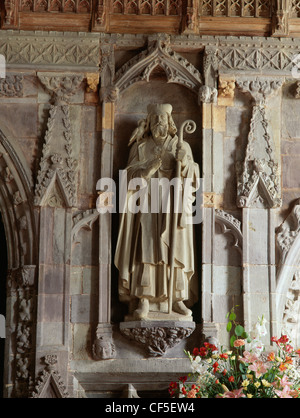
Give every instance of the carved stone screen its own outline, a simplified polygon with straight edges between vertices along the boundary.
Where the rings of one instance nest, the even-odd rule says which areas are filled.
[[[299,164],[300,112],[299,51],[299,2],[255,0],[202,0],[181,2],[175,0],[17,1],[1,2],[0,54],[5,62],[5,75],[0,80],[0,194],[1,230],[0,361],[3,397],[77,398],[168,397],[168,384],[191,371],[184,350],[199,347],[205,340],[227,346],[226,313],[237,304],[237,319],[250,331],[260,315],[267,320],[265,342],[268,351],[272,349],[271,336],[288,335],[297,347],[300,343],[299,320],[300,201]],[[187,227],[185,213],[164,216],[158,211],[148,217],[141,211],[125,216],[120,210],[122,195],[129,205],[132,190],[127,189],[130,180],[140,179],[139,192],[154,179],[171,177],[176,172],[181,182],[200,177],[200,192],[194,190],[194,212],[201,217],[191,227]],[[129,176],[122,184],[124,171]]]

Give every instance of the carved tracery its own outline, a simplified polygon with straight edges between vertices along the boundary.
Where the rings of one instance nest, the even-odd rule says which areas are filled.
[[[197,93],[202,83],[202,78],[198,70],[188,61],[183,57],[178,54],[170,48],[168,37],[164,40],[159,39],[149,43],[148,49],[144,51],[137,56],[133,58],[124,65],[121,68],[116,74],[115,79],[115,86],[119,91],[120,93],[136,82],[141,81],[149,81],[152,71],[159,67],[163,69],[167,78],[168,83],[176,83],[181,84]]]

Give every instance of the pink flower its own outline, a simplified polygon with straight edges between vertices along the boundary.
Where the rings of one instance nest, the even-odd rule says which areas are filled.
[[[240,389],[236,389],[232,391],[225,392],[224,397],[225,398],[240,398],[245,397],[245,395],[243,392],[242,394],[243,388]]]
[[[280,381],[280,386],[284,388],[286,387],[290,387],[292,384],[292,383],[288,381],[288,379],[286,375],[284,375]]]
[[[255,360],[253,364],[249,366],[249,369],[255,372],[256,379],[257,378],[258,378],[263,374],[267,372],[268,368],[268,367],[264,362],[260,360]]]
[[[280,398],[292,398],[292,396],[290,394],[290,388],[287,386],[286,385],[282,391],[278,390],[275,390],[276,395]]]
[[[252,363],[258,360],[258,357],[254,354],[247,351],[244,351],[243,355],[244,357],[240,359],[241,362],[250,363]]]
[[[245,340],[243,339],[237,339],[238,340],[235,340],[233,345],[235,346],[233,347],[240,347],[245,345]]]

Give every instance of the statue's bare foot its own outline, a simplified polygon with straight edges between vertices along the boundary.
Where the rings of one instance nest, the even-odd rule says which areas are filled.
[[[138,310],[137,308],[134,312],[134,318],[138,320],[144,320],[148,317],[149,309],[149,300],[146,298],[141,298],[139,302]]]
[[[186,306],[183,301],[177,301],[173,303],[173,311],[186,316],[190,316],[192,315],[192,311],[186,307]]]

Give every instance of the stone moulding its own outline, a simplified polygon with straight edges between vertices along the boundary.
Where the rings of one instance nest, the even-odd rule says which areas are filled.
[[[184,339],[188,338],[195,329],[195,323],[188,321],[129,321],[120,323],[120,330],[123,335],[131,340],[135,341],[143,346],[146,352],[149,357],[161,357],[171,348],[176,346]]]
[[[232,235],[234,239],[234,243],[232,245],[233,248],[235,248],[242,254],[243,241],[243,237],[241,229],[241,222],[232,215],[227,213],[224,211],[219,209],[215,209],[215,222],[219,225],[220,225],[224,234],[228,234],[228,233]]]
[[[152,71],[156,68],[160,68],[165,72],[168,82],[181,84],[197,93],[202,84],[202,79],[201,75],[197,69],[183,57],[176,53],[170,46],[170,42],[168,38],[165,40],[158,39],[153,42],[149,42],[148,49],[142,52],[122,66],[115,76],[115,87],[118,88],[120,93],[136,82],[141,81],[149,81]]]

